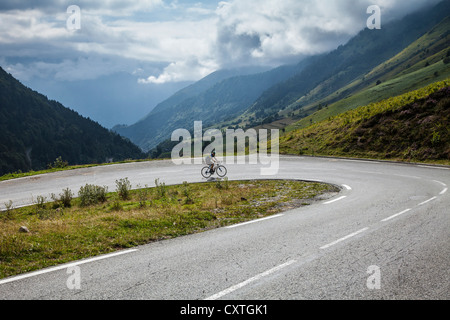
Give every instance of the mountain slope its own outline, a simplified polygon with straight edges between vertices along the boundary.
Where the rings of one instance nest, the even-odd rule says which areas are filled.
[[[281,153],[336,156],[417,161],[433,161],[445,163],[450,163],[450,79],[434,83],[424,88],[410,92],[369,105],[351,110],[303,129],[299,129],[288,133],[280,139],[280,149]]]
[[[306,127],[312,122],[320,121],[348,110],[422,87],[434,82],[445,79],[450,76],[450,17],[448,17],[420,38],[392,58],[384,62],[346,86],[315,102],[305,105],[299,113],[305,114],[314,112],[313,114],[287,127],[287,131],[297,128]],[[285,111],[292,111],[296,104],[303,104],[303,97],[293,104]],[[344,96],[341,100],[334,102],[339,95]]]
[[[138,147],[114,133],[102,127],[98,123],[86,118],[54,101],[50,101],[44,96],[26,87],[7,73],[0,66],[0,129],[2,133],[0,141],[0,175],[20,170],[23,171],[45,169],[47,165],[54,162],[57,157],[61,157],[70,164],[101,163],[111,159],[117,161],[129,158],[144,158],[145,156]]]

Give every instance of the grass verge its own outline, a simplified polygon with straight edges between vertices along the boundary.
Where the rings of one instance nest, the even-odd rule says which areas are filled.
[[[148,159],[133,159],[121,161],[106,163],[89,164],[79,165],[74,165],[66,166],[59,168],[52,168],[34,171],[35,170],[31,170],[26,172],[16,171],[18,172],[8,173],[0,176],[0,181],[4,181],[13,179],[26,177],[50,173],[70,170],[93,167],[104,166],[119,164],[139,162],[145,162],[157,160],[155,159]]]
[[[362,158],[450,165],[449,133],[450,109],[450,94],[449,79],[448,79],[408,93],[349,111],[302,129],[291,131],[280,138],[280,152],[286,154],[293,154],[323,156],[334,156],[352,158]]]
[[[223,180],[214,182],[168,186],[158,180],[155,188],[144,188],[130,191],[126,197],[118,193],[109,193],[96,204],[86,205],[80,202],[80,198],[71,199],[69,203],[60,201],[49,203],[40,202],[32,206],[14,209],[12,208],[0,213],[0,278],[11,276],[63,263],[166,239],[199,232],[263,217],[308,204],[325,195],[340,191],[337,187],[328,184],[296,181],[274,180],[234,181]],[[24,225],[30,232],[19,232]]]

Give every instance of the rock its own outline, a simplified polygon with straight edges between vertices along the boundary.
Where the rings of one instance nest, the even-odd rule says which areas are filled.
[[[29,233],[30,232],[28,228],[26,226],[22,226],[19,228],[19,232],[25,233]]]

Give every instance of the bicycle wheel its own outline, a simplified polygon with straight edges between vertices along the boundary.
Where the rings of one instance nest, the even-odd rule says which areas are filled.
[[[208,178],[211,177],[212,173],[210,171],[208,166],[203,168],[202,167],[201,173],[204,178]]]
[[[221,165],[217,167],[216,172],[219,177],[223,177],[226,176],[227,172],[227,171],[226,167],[225,167]]]

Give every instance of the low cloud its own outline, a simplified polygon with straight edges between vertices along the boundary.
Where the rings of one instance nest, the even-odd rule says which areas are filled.
[[[212,61],[208,63],[200,62],[196,57],[191,57],[191,59],[185,61],[181,61],[169,64],[163,71],[160,75],[156,76],[150,76],[147,78],[140,78],[137,82],[146,84],[149,83],[158,84],[162,84],[168,82],[174,82],[191,81],[195,79],[200,79],[206,76],[212,72],[217,69],[217,65]]]

